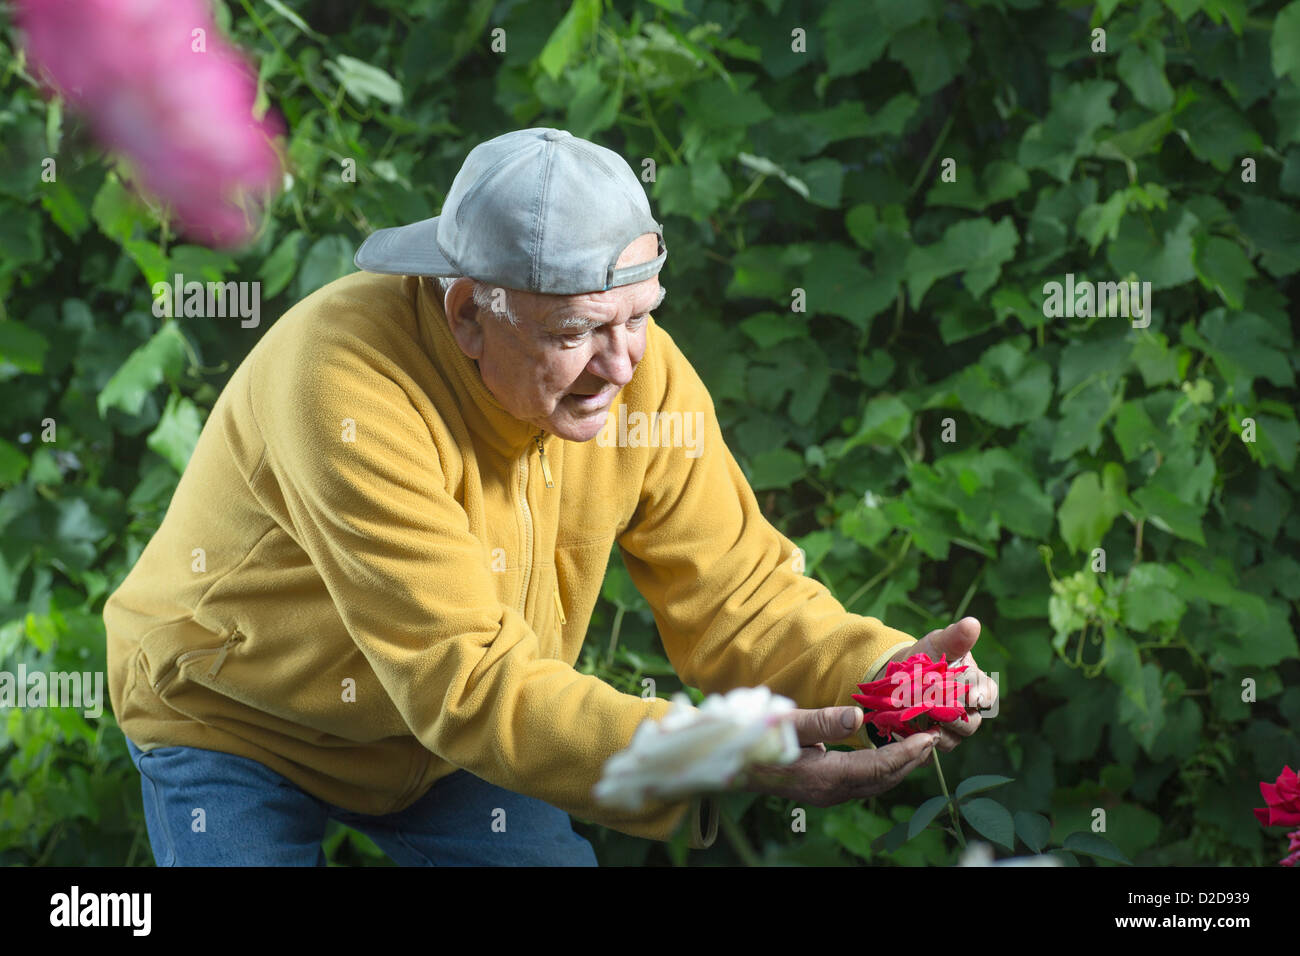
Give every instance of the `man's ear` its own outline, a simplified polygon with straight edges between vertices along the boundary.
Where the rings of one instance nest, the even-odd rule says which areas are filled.
[[[470,358],[476,360],[481,357],[483,349],[483,331],[477,306],[473,300],[474,280],[464,277],[458,277],[444,295],[444,308],[450,329],[460,348]]]

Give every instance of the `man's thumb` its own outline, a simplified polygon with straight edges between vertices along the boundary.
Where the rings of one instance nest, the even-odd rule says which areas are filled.
[[[838,706],[815,709],[795,711],[794,720],[799,746],[810,746],[820,743],[839,741],[850,736],[862,724],[862,710],[855,706]]]
[[[930,657],[935,660],[946,653],[947,663],[953,663],[968,653],[977,642],[981,629],[980,623],[976,618],[968,616],[949,626],[928,639]]]

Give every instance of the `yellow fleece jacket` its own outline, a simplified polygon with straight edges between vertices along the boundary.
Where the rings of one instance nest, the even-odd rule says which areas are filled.
[[[653,613],[668,657],[683,681],[708,693],[764,684],[805,708],[852,704],[850,694],[914,639],[873,619],[846,612],[821,583],[795,570],[794,544],[768,523],[721,435],[710,395],[669,334],[650,319],[645,357],[610,409],[627,406],[629,442],[619,448],[616,419],[606,441],[568,442],[513,417],[497,402],[451,336],[434,279],[354,273],[329,284],[293,306],[250,351],[216,401],[161,526],[104,607],[111,706],[122,729],[142,750],[181,744],[257,759],[317,798],[356,812],[379,815],[403,810],[458,767],[494,784],[628,834],[667,841],[693,802],[654,802],[638,813],[601,808],[591,795],[606,760],[628,745],[639,723],[664,716],[669,702],[626,694],[575,668],[614,542]],[[641,442],[636,413],[659,411],[701,421],[700,444],[674,443],[668,418]],[[690,846],[711,844],[717,815],[705,835],[695,800]]]

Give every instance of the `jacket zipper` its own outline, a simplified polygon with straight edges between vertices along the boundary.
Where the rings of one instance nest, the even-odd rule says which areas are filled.
[[[522,511],[524,517],[525,539],[525,545],[522,558],[523,569],[521,593],[519,608],[521,615],[525,613],[525,607],[531,569],[532,533],[531,513],[527,500],[528,468],[528,453],[525,453],[520,463],[520,499]]]
[[[553,488],[554,486],[547,459],[544,452],[543,441],[544,431],[538,434],[535,439],[539,453],[542,471],[546,484],[546,488]]]
[[[528,454],[525,454],[521,462],[520,475],[520,498],[525,528],[525,544],[523,560],[523,584],[520,601],[520,613],[524,614],[531,573],[532,545],[532,527],[531,512],[527,502]],[[538,450],[543,476],[548,488],[554,487],[548,461],[545,455],[543,443],[544,430],[534,437]]]
[[[553,595],[561,626],[567,624],[567,618],[565,615],[558,585],[556,584],[553,591]]]
[[[244,640],[245,636],[236,629],[223,644],[218,647],[200,649],[186,652],[177,657],[171,668],[152,685],[155,691],[159,690],[177,674],[182,665],[197,658],[216,655],[212,666],[208,672],[208,677],[215,677],[223,663],[230,648]]]

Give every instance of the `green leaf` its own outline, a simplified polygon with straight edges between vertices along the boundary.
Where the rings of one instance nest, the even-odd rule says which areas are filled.
[[[97,409],[102,419],[110,408],[119,408],[129,415],[138,415],[149,392],[165,381],[174,381],[178,379],[186,358],[186,343],[176,321],[168,320],[147,342],[135,349],[104,386],[97,398]]]
[[[1075,832],[1066,837],[1062,844],[1063,848],[1072,852],[1085,854],[1103,859],[1128,865],[1133,865],[1116,846],[1108,840],[1096,833],[1082,832]]]
[[[673,214],[687,216],[700,223],[705,220],[733,193],[730,181],[720,163],[714,159],[675,166],[669,166],[660,170],[653,189],[659,212],[664,215]]]
[[[819,19],[818,24],[825,39],[826,75],[830,78],[850,75],[866,69],[876,62],[884,52],[893,33],[882,22],[874,3],[861,0],[831,0]],[[790,41],[788,29],[783,42],[788,46]]]
[[[861,445],[894,445],[901,441],[911,428],[912,420],[912,411],[906,403],[894,396],[880,396],[869,401],[864,409],[858,429],[844,444],[842,453]]]
[[[958,786],[954,795],[956,800],[960,801],[965,797],[974,794],[987,791],[1014,781],[1014,778],[997,775],[988,774],[972,776],[961,782]]]
[[[599,23],[602,5],[600,0],[575,0],[554,29],[538,57],[538,63],[554,80],[559,77],[568,63],[586,46]]]
[[[276,12],[286,19],[302,32],[321,42],[328,40],[325,36],[315,31],[304,21],[302,17],[279,0],[266,0],[267,4]]]
[[[165,409],[157,426],[146,439],[147,446],[168,461],[178,473],[183,473],[198,441],[202,427],[201,411],[191,400],[173,392],[169,397]]]
[[[1272,63],[1273,74],[1280,78],[1290,76],[1295,82],[1300,83],[1300,0],[1296,1],[1281,10],[1274,21],[1271,43]]]
[[[340,235],[327,235],[316,241],[309,250],[298,273],[296,287],[296,297],[301,299],[332,281],[354,271],[353,257],[355,251],[351,241]]]
[[[343,89],[363,106],[368,105],[371,96],[393,106],[400,106],[403,98],[402,85],[383,69],[346,55],[339,54],[334,60],[327,60],[324,65],[339,82]]]
[[[50,344],[44,335],[16,320],[0,320],[0,381],[21,373],[40,374],[44,368],[44,358]]]
[[[930,798],[920,805],[909,821],[907,829],[907,839],[911,840],[923,831],[948,805],[947,798],[941,794]]]
[[[808,186],[801,180],[790,175],[783,167],[768,159],[743,152],[739,152],[736,158],[747,167],[765,175],[777,177],[798,194],[805,199],[809,198]]]
[[[1206,544],[1200,521],[1200,517],[1204,509],[1189,504],[1164,489],[1148,485],[1133,493],[1133,501],[1143,509],[1151,523],[1160,529],[1202,546]]]
[[[1113,82],[1106,80],[1090,80],[1068,85],[1053,97],[1051,108],[1044,122],[1030,126],[1021,140],[1018,155],[1018,162],[1027,169],[1042,168],[1061,182],[1067,182],[1077,159],[1091,151],[1093,139],[1098,130],[1114,121],[1116,115],[1108,103],[1119,87]]]
[[[1073,456],[1081,449],[1087,448],[1090,453],[1095,453],[1101,442],[1102,428],[1119,401],[1113,395],[1109,383],[1094,380],[1061,402],[1061,418],[1057,424],[1049,458],[1053,462],[1067,459]]]
[[[1241,229],[1260,252],[1258,263],[1263,270],[1278,278],[1288,276],[1300,270],[1300,214],[1287,204],[1251,194],[1243,194],[1235,218]]]
[[[1231,313],[1227,308],[1215,308],[1204,314],[1197,328],[1205,341],[1206,349],[1229,384],[1235,385],[1243,392],[1259,377],[1280,388],[1289,388],[1295,385],[1294,371],[1288,357],[1292,350],[1292,335],[1288,326],[1271,322],[1252,312]]]
[[[1009,215],[995,223],[985,218],[962,220],[949,227],[939,242],[929,246],[913,248],[906,261],[907,282],[911,307],[916,309],[933,283],[942,277],[962,272],[964,285],[974,298],[979,298],[997,281],[1003,264],[1013,258],[1020,238]]]
[[[1052,370],[1048,364],[1023,352],[1010,342],[1002,342],[985,351],[977,364],[969,366],[958,376],[955,390],[963,408],[996,425],[1007,427],[1025,423],[1041,417],[1046,410],[1052,394]]]
[[[1190,17],[1203,7],[1204,0],[1164,0],[1164,5],[1174,12],[1180,21],[1186,23]]]
[[[1258,275],[1240,245],[1230,240],[1216,236],[1207,236],[1196,240],[1193,260],[1198,277],[1205,288],[1218,293],[1230,309],[1243,309],[1247,282]]]
[[[1134,687],[1126,685],[1126,695],[1119,698],[1119,705],[1116,714],[1119,723],[1127,727],[1139,744],[1150,754],[1157,744],[1158,739],[1166,724],[1165,701],[1162,685],[1160,667],[1148,662],[1142,666],[1141,681]],[[1140,703],[1135,693],[1127,693],[1131,690],[1141,690]]]
[[[780,448],[756,455],[753,461],[750,478],[751,487],[756,491],[774,488],[786,489],[806,474],[807,468],[803,456],[787,448]]]
[[[1128,208],[1128,196],[1127,191],[1122,190],[1115,193],[1103,204],[1093,204],[1086,207],[1081,211],[1076,222],[1076,231],[1089,242],[1089,254],[1094,254],[1104,239],[1114,240],[1117,236],[1119,227]]]
[[[767,348],[793,338],[806,338],[808,334],[807,325],[798,313],[781,313],[773,311],[764,311],[748,317],[740,323],[740,329],[761,348]]]
[[[114,173],[109,173],[105,178],[92,203],[91,216],[103,234],[119,243],[124,243],[131,238],[137,225],[146,224],[150,218],[142,205],[125,188]]]
[[[915,24],[894,36],[889,49],[890,58],[903,64],[910,76],[919,96],[927,96],[945,87],[959,75],[970,55],[971,43],[967,30],[956,22],[945,18],[938,21],[931,21]]]
[[[807,307],[810,312],[840,316],[862,330],[869,328],[871,319],[895,300],[898,286],[896,260],[891,264],[889,254],[877,254],[876,270],[869,269],[862,264],[860,254],[851,246],[838,243],[806,244],[809,260],[803,271],[801,280],[793,284],[804,287],[807,295]],[[790,294],[788,286],[783,294]]]
[[[63,182],[47,183],[41,197],[41,203],[59,229],[74,239],[79,239],[88,227],[90,220],[87,210],[74,192]]]
[[[1108,677],[1121,689],[1125,696],[1136,708],[1145,713],[1147,706],[1141,659],[1136,643],[1120,630],[1107,627],[1105,631],[1106,649],[1106,660],[1105,671]]]
[[[1015,828],[1013,818],[1008,810],[998,802],[988,798],[978,798],[959,803],[960,813],[976,831],[989,840],[1002,846],[1014,852]]]
[[[1155,55],[1138,45],[1132,44],[1126,46],[1119,56],[1117,67],[1118,74],[1140,104],[1156,113],[1161,113],[1169,109],[1174,103],[1174,93],[1163,71],[1163,49],[1154,45],[1152,50],[1161,51]]]
[[[1087,551],[1099,545],[1115,520],[1123,511],[1125,479],[1123,469],[1115,463],[1108,463],[1104,468],[1101,476],[1091,471],[1081,474],[1074,479],[1058,513],[1061,537],[1073,553]]]
[[[1125,625],[1142,633],[1158,622],[1177,623],[1186,609],[1186,603],[1178,592],[1180,580],[1171,569],[1158,563],[1143,562],[1134,566],[1128,574],[1126,587],[1120,598],[1121,617]]]
[[[1172,220],[1172,225],[1165,229],[1160,240],[1152,239],[1141,217],[1129,216],[1122,221],[1118,237],[1106,246],[1106,259],[1118,277],[1133,274],[1143,282],[1150,281],[1152,290],[1161,290],[1190,281],[1194,278],[1193,253],[1193,234],[1198,225],[1197,217],[1186,208],[1176,209],[1171,207],[1165,219]]]
[[[1244,117],[1242,111],[1208,85],[1199,82],[1193,84],[1197,99],[1179,114],[1177,123],[1185,134],[1192,153],[1221,172],[1226,172],[1236,166],[1242,156],[1257,155],[1264,145],[1258,133]]]
[[[29,458],[16,446],[0,437],[0,486],[6,486],[15,484],[22,479],[29,463]],[[0,562],[4,558],[0,556]]]
[[[267,299],[273,298],[286,288],[291,281],[297,268],[299,252],[304,234],[301,230],[294,230],[284,237],[263,263],[258,273],[262,284],[261,294]]]
[[[1014,825],[1016,834],[1027,847],[1035,854],[1041,853],[1050,838],[1050,821],[1042,815],[1031,811],[1017,811],[1014,815]]]

